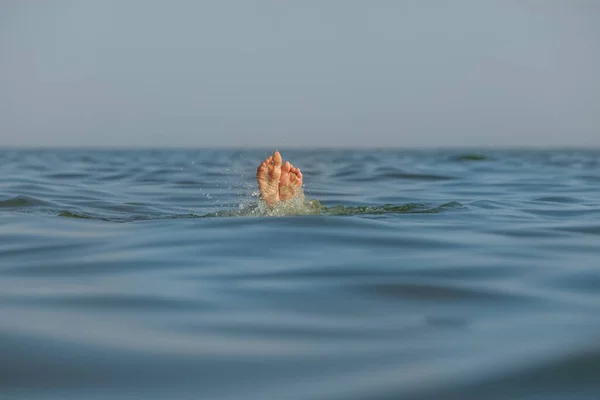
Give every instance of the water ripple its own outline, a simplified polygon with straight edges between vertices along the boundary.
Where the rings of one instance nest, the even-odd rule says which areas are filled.
[[[284,150],[282,154],[304,170],[307,202],[273,211],[261,208],[254,178],[256,164],[270,153],[266,150],[189,150],[0,150],[0,396],[13,399],[187,398],[260,399],[362,399],[597,398],[600,296],[600,192],[597,185],[600,152],[589,150],[534,151],[458,150]]]

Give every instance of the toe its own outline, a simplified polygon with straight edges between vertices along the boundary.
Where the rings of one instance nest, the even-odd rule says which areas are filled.
[[[272,157],[274,164],[276,167],[280,167],[282,164],[282,158],[279,152],[277,151],[275,151]]]
[[[303,177],[303,176],[300,170],[301,169],[296,169],[296,171],[295,175],[297,178],[297,183],[300,187],[303,183],[302,181]]]
[[[291,164],[287,161],[283,164],[282,168],[282,172],[284,173],[288,173],[291,172]]]
[[[263,176],[267,173],[267,169],[266,165],[262,164],[257,168],[257,177],[261,177]]]
[[[282,160],[281,157],[277,151],[273,156],[272,159],[272,165],[269,166],[269,173],[270,177],[274,180],[279,181],[282,174],[281,173],[281,164]]]

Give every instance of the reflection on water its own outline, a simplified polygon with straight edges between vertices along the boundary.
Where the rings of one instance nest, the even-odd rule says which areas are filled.
[[[307,200],[267,213],[258,202],[254,179],[256,165],[269,151],[28,151],[6,150],[0,153],[0,398],[67,399],[162,398],[418,399],[597,398],[600,367],[598,344],[600,301],[600,151],[433,152],[417,151],[282,151],[303,170]]]

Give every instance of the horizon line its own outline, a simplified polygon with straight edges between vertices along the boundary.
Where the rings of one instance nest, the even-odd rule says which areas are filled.
[[[87,146],[83,145],[0,145],[0,151],[7,150],[54,150],[121,151],[142,150],[146,151],[159,150],[177,150],[181,151],[216,150],[241,151],[242,150],[254,151],[283,149],[288,150],[316,151],[359,150],[412,150],[435,151],[487,151],[516,150],[537,150],[541,151],[548,150],[600,150],[600,144],[598,145],[544,145],[540,146],[534,145],[503,146],[489,145],[474,145],[460,146],[456,145],[428,146],[414,146],[409,145],[405,146],[390,145],[378,146],[329,146],[196,146],[174,145],[153,146],[143,145],[111,145],[105,146],[91,145]]]

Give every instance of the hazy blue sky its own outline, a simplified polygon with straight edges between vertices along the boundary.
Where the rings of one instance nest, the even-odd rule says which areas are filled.
[[[0,2],[0,145],[81,146],[253,146],[280,147],[303,146],[551,146],[555,145],[600,146],[600,0],[502,0],[495,1],[399,0],[308,0],[234,1],[56,0],[52,1],[4,0]]]

